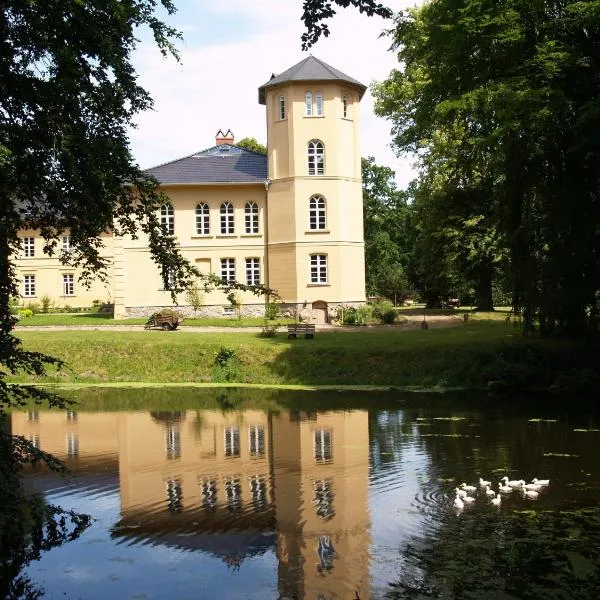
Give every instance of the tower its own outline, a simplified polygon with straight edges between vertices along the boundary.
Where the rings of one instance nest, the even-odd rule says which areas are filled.
[[[359,103],[366,89],[364,85],[314,57],[310,56],[279,75],[275,75],[259,89],[259,103],[266,105],[268,161],[267,239],[268,285],[277,291],[285,303],[311,312],[318,322],[327,322],[329,312],[340,304],[355,305],[365,302],[364,247],[361,168],[359,141]]]

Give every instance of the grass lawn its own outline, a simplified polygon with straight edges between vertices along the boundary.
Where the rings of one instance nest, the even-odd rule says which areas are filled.
[[[26,349],[40,351],[65,360],[70,366],[41,380],[26,375],[6,378],[13,382],[102,383],[152,382],[157,383],[193,383],[234,382],[256,384],[411,386],[420,387],[484,387],[493,381],[516,387],[551,385],[560,371],[587,367],[585,361],[597,362],[597,343],[592,352],[575,342],[537,339],[524,340],[517,329],[498,322],[480,320],[452,328],[405,331],[394,330],[318,333],[313,340],[300,339],[288,340],[284,331],[271,338],[264,338],[254,333],[210,333],[142,331],[138,332],[96,331],[18,331]],[[217,364],[215,359],[223,348],[233,351],[234,359]]]
[[[75,314],[37,314],[20,320],[18,324],[20,327],[45,326],[101,326],[106,325],[117,326],[122,325],[126,326],[143,325],[147,322],[147,318],[114,319],[112,314],[100,313]],[[264,325],[264,319],[260,317],[244,317],[240,319],[234,318],[185,318],[181,326],[228,327],[258,327]],[[280,318],[275,321],[269,321],[269,323],[276,323],[285,324],[293,322],[293,319]]]

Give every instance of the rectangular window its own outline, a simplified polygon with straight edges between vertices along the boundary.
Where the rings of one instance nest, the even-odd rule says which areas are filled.
[[[322,93],[318,92],[316,96],[316,116],[323,116],[323,98]]]
[[[260,263],[259,258],[246,258],[246,275],[247,285],[260,285]]]
[[[249,429],[249,439],[250,457],[263,457],[265,452],[264,427],[260,426],[251,426]]]
[[[63,284],[63,296],[75,296],[74,287],[74,274],[62,274]]]
[[[308,91],[305,95],[305,115],[308,116],[312,116],[313,111],[312,110],[312,92]]]
[[[345,95],[342,97],[343,113],[343,118],[348,118],[349,114],[349,110],[348,97],[349,96]]]
[[[173,289],[175,284],[174,279],[173,270],[167,266],[162,267],[161,275],[163,287],[164,290],[169,291]]]
[[[35,257],[35,237],[23,237],[22,240],[22,248],[24,257]]]
[[[165,434],[166,456],[167,460],[179,459],[181,456],[181,437],[179,425],[168,425]]]
[[[177,479],[175,480],[170,480],[166,482],[166,498],[168,511],[172,513],[180,513],[183,509],[183,494],[181,481]]]
[[[242,509],[242,491],[240,479],[236,478],[232,478],[225,481],[225,491],[228,510],[237,512]]]
[[[71,250],[71,245],[70,236],[66,235],[68,236],[62,236],[62,251],[68,254]]]
[[[315,460],[318,464],[332,461],[332,432],[328,429],[318,429],[313,432],[314,454]]]
[[[75,432],[69,431],[67,434],[67,455],[71,458],[75,458],[79,456],[79,440],[77,435]]]
[[[265,478],[258,476],[252,476],[250,479],[250,489],[252,500],[252,504],[255,510],[258,511],[263,510],[267,504],[267,490]]]
[[[36,282],[35,275],[24,275],[23,282],[23,295],[26,297],[32,297],[36,296]]]
[[[165,233],[168,235],[174,235],[175,232],[174,227],[174,208],[170,205],[164,205],[161,209],[161,224]]]
[[[318,254],[316,255],[311,255],[310,272],[311,270],[311,283],[320,284],[324,284],[328,282],[327,267],[327,255]]]
[[[202,499],[202,507],[208,511],[212,511],[216,510],[218,500],[217,496],[218,492],[217,483],[216,479],[202,479],[200,484]]]
[[[314,494],[312,502],[318,517],[325,520],[332,518],[335,514],[333,503],[334,496],[332,488],[332,484],[330,480],[319,480],[313,482],[313,488]]]
[[[240,435],[239,428],[233,427],[229,427],[224,429],[224,452],[226,457],[240,457]]]
[[[221,258],[221,278],[224,283],[231,282],[235,281],[235,258]]]
[[[279,100],[279,119],[283,121],[286,117],[285,97],[280,95]]]

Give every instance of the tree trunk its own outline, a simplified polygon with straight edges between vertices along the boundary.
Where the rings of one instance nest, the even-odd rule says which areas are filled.
[[[489,261],[483,261],[480,265],[477,273],[478,277],[476,284],[477,290],[477,305],[475,310],[488,312],[494,310],[493,303],[492,287],[493,277],[493,267]]]

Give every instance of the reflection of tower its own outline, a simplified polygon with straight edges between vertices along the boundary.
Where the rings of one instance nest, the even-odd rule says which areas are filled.
[[[352,598],[357,591],[362,600],[369,598],[369,566],[370,524],[368,512],[368,413],[364,411],[317,413],[305,418],[294,418],[293,414],[283,414],[272,417],[272,439],[275,462],[273,476],[278,530],[279,586],[280,595],[295,598]]]

